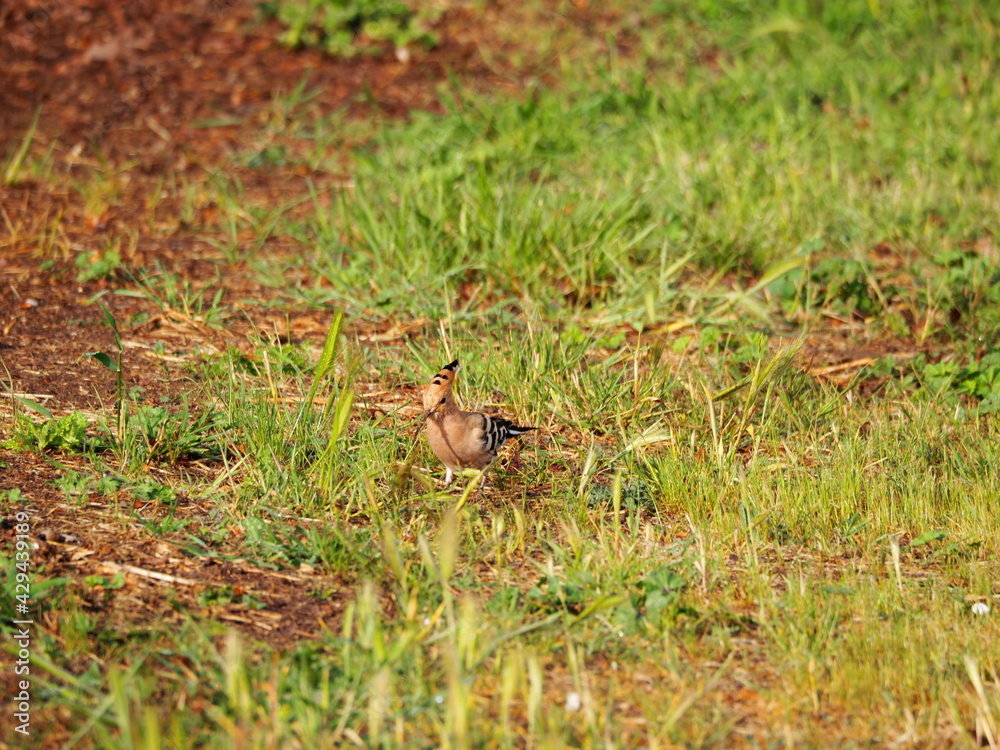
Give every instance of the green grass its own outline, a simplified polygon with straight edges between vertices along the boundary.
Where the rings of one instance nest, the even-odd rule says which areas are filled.
[[[950,60],[982,54],[982,37],[995,38],[997,29],[972,9],[967,17],[938,19],[922,12],[878,23],[855,7],[857,32],[846,40],[834,20],[792,23],[779,11],[748,17],[734,13],[721,20],[652,16],[642,27],[637,61],[613,57],[589,76],[567,80],[559,90],[536,89],[518,100],[493,100],[456,91],[454,108],[444,117],[414,115],[413,122],[381,131],[354,170],[355,188],[302,226],[302,239],[316,246],[312,267],[329,292],[320,298],[356,311],[427,311],[440,318],[457,283],[480,285],[480,294],[511,301],[547,320],[596,304],[603,317],[649,325],[685,309],[717,286],[690,291],[677,283],[676,263],[698,266],[710,282],[729,269],[753,277],[812,267],[832,256],[870,268],[867,252],[884,241],[906,257],[915,282],[906,302],[926,308],[936,303],[944,291],[924,283],[940,276],[934,257],[983,235],[996,213],[996,133],[983,113],[997,109],[997,94],[987,83],[990,67]],[[698,49],[677,53],[696,36],[706,50],[722,46],[720,69],[697,64]],[[705,25],[699,34],[688,34],[691,23]]]
[[[554,49],[560,83],[508,99],[454,88],[448,113],[379,123],[351,160],[351,186],[313,191],[308,210],[243,206],[239,182],[215,180],[223,216],[215,246],[274,285],[295,269],[306,282],[280,287],[288,309],[341,310],[324,347],[258,341],[253,351],[230,350],[191,368],[199,384],[186,401],[128,412],[130,433],[112,456],[131,495],[169,512],[146,519],[119,508],[117,521],[178,542],[186,558],[226,560],[305,576],[301,596],[327,600],[350,588],[337,627],[279,650],[240,637],[211,613],[257,601],[228,589],[194,606],[175,596],[181,627],[95,622],[78,591],[67,585],[38,604],[62,623],[34,644],[49,720],[66,711],[83,747],[503,747],[976,746],[1000,740],[999,514],[1000,436],[996,366],[1000,295],[995,275],[1000,96],[993,82],[1000,15],[988,3],[788,3],[661,3],[615,21],[633,53],[599,57]],[[434,490],[438,468],[424,441],[412,442],[420,386],[453,355],[460,357],[459,400],[540,427],[504,454],[484,496],[454,512],[458,497]],[[150,270],[128,293],[219,325],[233,313],[223,295]],[[808,358],[824,335],[848,348],[900,343],[838,387],[808,373]],[[285,133],[290,157],[324,168],[311,143],[320,114],[292,108]],[[55,420],[17,433],[23,448],[57,451],[83,427]],[[177,521],[174,489],[139,482],[151,467],[174,471],[176,489],[211,511]],[[266,238],[299,239],[301,254],[270,258]],[[235,239],[247,228],[258,238],[246,253]],[[211,471],[176,471],[187,460]]]

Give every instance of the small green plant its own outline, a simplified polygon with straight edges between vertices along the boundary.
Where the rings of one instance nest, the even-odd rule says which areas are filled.
[[[77,255],[75,265],[77,269],[77,281],[86,282],[99,279],[106,279],[112,277],[121,267],[121,257],[117,249],[108,249],[102,251],[84,252]]]
[[[940,253],[934,257],[934,262],[945,270],[938,290],[933,296],[932,302],[935,307],[948,310],[954,337],[975,342],[995,341],[1000,330],[1000,276],[997,272],[995,259],[987,255],[963,248]]]
[[[381,42],[389,42],[398,49],[417,42],[429,48],[436,43],[428,25],[435,15],[433,9],[413,9],[413,5],[395,0],[277,0],[262,4],[264,12],[276,18],[287,27],[281,38],[282,42],[291,47],[308,46],[319,47],[331,54],[349,57],[362,53],[381,51]]]
[[[67,500],[71,500],[79,504],[93,491],[95,484],[93,477],[91,475],[73,470],[67,470],[54,483],[57,489],[61,490],[64,494]]]
[[[281,167],[285,166],[288,160],[287,150],[284,146],[278,145],[271,145],[249,156],[247,161],[247,165],[252,168],[257,169],[267,167]]]
[[[220,587],[204,589],[198,597],[198,604],[203,607],[218,606],[223,606],[231,604],[241,604],[246,606],[250,609],[263,609],[268,605],[244,590],[242,586],[226,584]]]
[[[946,289],[950,291],[953,297],[964,301],[959,312],[966,313],[975,312],[978,305],[987,302],[1000,302],[1000,286],[995,261],[983,254],[964,248],[951,250],[937,254],[934,258],[934,262],[945,269],[944,281]]]
[[[958,405],[964,400],[977,404],[977,413],[984,414],[1000,411],[1000,352],[993,352],[983,356],[980,361],[963,365],[955,360],[945,360],[920,366],[920,362],[913,363],[915,368],[921,368],[919,373],[925,387],[949,404]]]
[[[643,616],[654,622],[670,617],[680,611],[680,605],[682,594],[688,583],[686,579],[671,567],[661,567],[643,578],[639,585],[642,592],[635,602],[636,609],[642,612]]]
[[[120,453],[125,463],[134,468],[156,463],[174,464],[185,458],[218,459],[221,454],[217,433],[225,429],[224,416],[212,410],[207,410],[195,416],[190,413],[188,402],[184,399],[179,410],[174,412],[163,406],[142,405],[132,410],[126,433],[126,442],[120,448]]]
[[[797,268],[768,286],[768,290],[782,301],[786,310],[790,312],[799,307],[817,307],[821,310],[830,309],[842,314],[855,314],[861,317],[870,317],[884,308],[884,292],[873,283],[875,275],[870,263],[842,257],[828,257],[816,262],[811,271],[805,268]]]
[[[53,451],[74,452],[81,452],[86,449],[89,441],[86,434],[88,423],[86,416],[79,411],[75,411],[58,419],[49,414],[49,418],[37,423],[23,415],[18,415],[12,437],[8,442],[9,446],[16,449],[43,452]]]
[[[96,487],[97,493],[101,495],[111,495],[119,491],[125,483],[123,479],[111,474],[104,474],[98,478]]]
[[[597,581],[593,574],[585,570],[570,570],[563,576],[552,574],[547,575],[534,587],[527,592],[527,600],[546,612],[564,611],[577,615],[584,611],[589,603],[599,597]]]
[[[118,571],[111,580],[101,575],[91,575],[84,578],[86,585],[93,587],[99,587],[106,590],[114,590],[122,588],[125,583],[125,577],[123,572]]]
[[[131,488],[132,494],[138,499],[144,501],[151,501],[159,503],[173,503],[176,498],[176,493],[171,487],[152,480],[146,480]]]
[[[183,400],[179,411],[173,413],[165,407],[142,405],[129,412],[130,399],[126,399],[123,372],[123,345],[115,317],[101,304],[108,325],[112,328],[118,353],[116,359],[104,352],[86,353],[82,357],[92,357],[116,374],[116,421],[114,430],[108,430],[112,438],[112,447],[123,465],[135,471],[143,470],[152,462],[175,463],[184,457],[193,456],[215,459],[219,457],[221,449],[214,433],[224,428],[222,415],[212,410],[206,410],[196,417],[190,415],[187,398]]]
[[[127,417],[125,410],[124,376],[122,368],[124,348],[115,317],[110,312],[103,304],[99,303],[108,324],[113,331],[116,348],[118,353],[116,359],[104,352],[94,352],[81,355],[81,359],[91,357],[95,359],[116,374],[116,424],[115,437],[120,445],[123,439],[125,424]]]
[[[20,488],[14,488],[8,490],[0,491],[0,507],[5,506],[10,506],[19,503],[27,503],[29,499],[23,496]]]

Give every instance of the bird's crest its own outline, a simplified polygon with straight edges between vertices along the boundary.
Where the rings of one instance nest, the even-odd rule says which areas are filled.
[[[443,367],[440,371],[433,376],[423,395],[423,402],[425,413],[429,413],[445,405],[453,402],[452,388],[456,378],[458,366],[457,359]]]

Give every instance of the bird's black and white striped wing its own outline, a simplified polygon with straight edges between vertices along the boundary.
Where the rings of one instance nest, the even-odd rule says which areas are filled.
[[[483,433],[481,438],[483,449],[494,456],[507,440],[538,428],[532,427],[520,427],[505,419],[484,415]]]

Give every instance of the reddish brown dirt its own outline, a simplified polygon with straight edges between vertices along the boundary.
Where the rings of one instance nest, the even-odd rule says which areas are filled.
[[[181,623],[188,612],[229,623],[252,638],[285,648],[301,638],[314,636],[316,628],[338,621],[343,600],[309,596],[311,591],[335,591],[344,585],[338,578],[289,569],[279,571],[238,560],[192,554],[182,548],[191,544],[184,533],[152,535],[138,523],[163,520],[167,509],[154,502],[138,503],[129,494],[65,497],[48,483],[35,483],[30,524],[38,545],[32,554],[32,564],[52,575],[83,581],[86,576],[101,576],[109,582],[123,573],[121,588],[90,584],[74,589],[85,609],[100,618],[96,631],[110,629],[123,635],[155,625]],[[4,456],[8,469],[29,486],[49,475],[54,463],[72,471],[72,461],[61,461],[26,454]],[[190,520],[195,531],[199,521],[207,522],[210,505],[181,496],[172,518]],[[63,625],[52,609],[42,614],[43,623],[57,635]],[[223,595],[216,601],[210,594],[221,591]]]
[[[145,0],[128,3],[38,0],[8,3],[0,13],[0,27],[7,41],[0,50],[0,65],[8,82],[0,115],[0,150],[6,152],[27,128],[38,106],[43,106],[39,132],[71,149],[94,141],[113,164],[136,159],[149,171],[176,169],[191,161],[220,164],[238,143],[238,124],[199,127],[199,121],[250,121],[263,116],[276,92],[290,93],[303,81],[319,95],[318,103],[329,111],[345,107],[349,115],[376,112],[396,118],[416,108],[440,109],[438,85],[450,70],[478,80],[484,85],[503,83],[504,76],[483,63],[472,38],[477,30],[470,15],[456,12],[442,18],[438,32],[441,42],[436,49],[414,55],[407,64],[390,55],[339,60],[312,50],[288,50],[275,43],[280,30],[275,22],[261,22],[255,3],[244,0],[207,0],[166,4]]]

